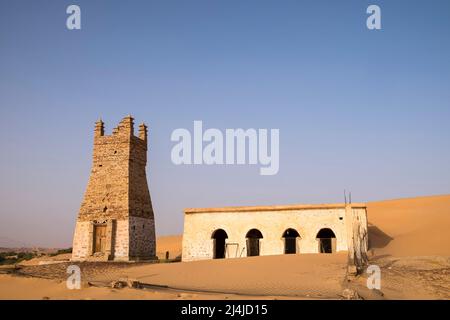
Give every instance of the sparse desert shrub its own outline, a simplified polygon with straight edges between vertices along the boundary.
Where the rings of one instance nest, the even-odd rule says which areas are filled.
[[[17,259],[18,261],[29,260],[33,258],[34,258],[35,255],[33,253],[27,252],[20,252],[17,256],[18,258]]]
[[[63,254],[72,253],[72,248],[68,248],[66,249],[61,249],[57,251],[57,254]]]
[[[9,252],[0,253],[0,264],[4,265],[15,264],[25,260],[29,260],[35,257],[36,255],[35,253],[29,252],[20,252],[18,253],[16,252],[11,251]]]
[[[61,254],[73,253],[72,252],[72,248],[68,248],[66,249],[60,249],[55,252],[56,253],[48,254],[51,256],[55,256]]]

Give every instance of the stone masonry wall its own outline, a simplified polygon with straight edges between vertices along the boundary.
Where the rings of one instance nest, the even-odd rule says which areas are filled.
[[[89,255],[89,231],[90,221],[77,221],[76,225],[73,243],[72,258],[74,260],[79,260],[83,259]]]
[[[129,233],[130,241],[129,255],[132,260],[149,259],[155,256],[156,252],[155,229],[154,220],[146,218],[138,217],[130,217]]]
[[[151,249],[155,240],[154,217],[146,176],[147,148],[147,127],[143,124],[139,126],[139,137],[134,136],[134,124],[132,116],[128,116],[123,119],[110,135],[104,135],[104,123],[100,120],[95,125],[93,159],[88,185],[78,214],[73,243],[73,260],[88,260],[92,258],[93,228],[93,224],[109,223],[108,228],[108,250],[106,259],[113,260],[129,260],[132,255],[133,260],[142,257],[150,258],[155,256],[155,252]],[[134,223],[133,217],[140,217],[147,228],[136,230],[137,236],[130,237],[130,224]],[[135,250],[134,238],[146,240],[139,240],[138,248],[147,248]],[[142,244],[143,241],[149,241],[147,245]]]

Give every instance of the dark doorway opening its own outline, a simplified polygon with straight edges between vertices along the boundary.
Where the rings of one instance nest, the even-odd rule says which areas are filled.
[[[322,253],[331,253],[336,252],[336,237],[334,233],[331,229],[327,228],[322,228],[318,233],[316,237],[319,243],[319,252]]]
[[[225,258],[226,249],[226,240],[228,237],[227,233],[222,229],[217,229],[219,230],[214,231],[212,235],[212,239],[214,239],[213,259],[221,259]]]
[[[263,237],[262,234],[259,230],[255,229],[251,229],[247,234],[246,236],[247,248],[247,256],[259,256],[260,254],[260,239],[264,238]]]
[[[290,228],[291,229],[288,229],[283,233],[284,243],[285,244],[284,251],[285,254],[296,254],[297,252],[297,240],[300,236],[298,232],[294,229]]]
[[[94,228],[94,248],[93,252],[96,253],[104,253],[106,250],[106,225],[95,225]]]

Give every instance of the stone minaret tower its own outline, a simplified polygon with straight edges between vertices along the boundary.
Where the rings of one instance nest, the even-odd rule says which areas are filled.
[[[73,243],[72,260],[77,261],[89,260],[100,261],[123,261],[155,259],[155,232],[154,215],[146,177],[147,149],[147,127],[143,123],[139,127],[139,137],[134,136],[134,125],[132,116],[126,116],[113,131],[111,135],[104,135],[104,123],[100,120],[96,122],[94,138],[93,163],[89,180],[77,219]]]

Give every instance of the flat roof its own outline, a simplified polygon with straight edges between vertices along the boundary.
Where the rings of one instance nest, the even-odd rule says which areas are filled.
[[[269,211],[280,211],[297,210],[320,209],[344,209],[346,205],[343,203],[338,203],[334,204],[304,204],[284,205],[262,206],[241,206],[227,207],[205,208],[188,208],[184,209],[184,214],[205,213],[230,212],[246,212]],[[353,208],[366,208],[366,203],[353,203],[349,205]]]

